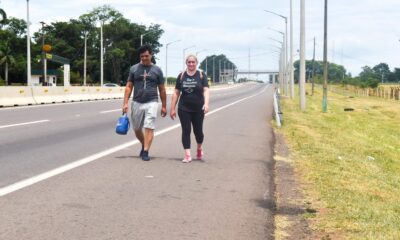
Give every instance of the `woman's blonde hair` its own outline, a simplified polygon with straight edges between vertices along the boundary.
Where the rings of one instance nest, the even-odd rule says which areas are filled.
[[[187,55],[185,62],[186,64],[188,60],[188,59],[192,57],[192,58],[196,59],[195,60],[197,64],[198,62],[197,56],[193,54],[188,54],[190,55]]]

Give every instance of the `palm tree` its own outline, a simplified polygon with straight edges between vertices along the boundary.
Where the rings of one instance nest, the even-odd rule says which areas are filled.
[[[0,51],[0,65],[6,64],[5,65],[5,84],[7,87],[8,83],[8,68],[16,63],[15,59],[11,54],[11,49],[8,44],[5,44]]]
[[[6,12],[2,9],[0,7],[0,17],[1,15],[0,25],[1,25],[5,24],[7,19]]]

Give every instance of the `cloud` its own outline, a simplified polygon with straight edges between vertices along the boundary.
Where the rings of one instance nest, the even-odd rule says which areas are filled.
[[[182,49],[191,45],[197,45],[192,51],[198,51],[202,49],[210,49],[200,55],[225,54],[234,60],[237,65],[243,68],[248,68],[249,62],[248,56],[250,51],[250,63],[255,68],[276,68],[277,60],[275,54],[265,54],[271,50],[270,44],[276,44],[267,37],[279,38],[276,34],[267,30],[268,27],[285,31],[285,23],[282,18],[262,11],[269,10],[289,17],[289,1],[233,0],[227,2],[223,0],[188,0],[184,1],[178,0],[165,1],[161,0],[71,0],[67,1],[33,0],[30,3],[31,11],[32,31],[38,31],[40,21],[65,21],[79,16],[90,11],[94,8],[105,4],[110,5],[120,11],[127,18],[134,22],[148,26],[153,23],[161,24],[165,32],[160,41],[165,43],[179,39],[183,41],[171,45],[169,53],[171,64],[169,68],[171,72],[181,69]],[[336,0],[329,1],[328,26],[328,38],[329,60],[343,65],[355,75],[359,73],[362,66],[367,65],[373,66],[381,62],[387,62],[391,68],[399,67],[398,53],[400,52],[400,31],[397,25],[397,21],[400,17],[400,0],[374,0],[358,1]],[[318,59],[322,59],[323,39],[323,13],[324,2],[319,0],[308,0],[306,4],[306,44],[307,58],[312,58],[313,38],[316,37],[317,43],[316,55]],[[18,0],[2,0],[2,6],[10,16],[26,19],[26,1]],[[293,1],[293,24],[294,34],[293,38],[295,51],[299,48],[300,20],[300,1]],[[165,48],[157,56],[161,65],[165,64]]]

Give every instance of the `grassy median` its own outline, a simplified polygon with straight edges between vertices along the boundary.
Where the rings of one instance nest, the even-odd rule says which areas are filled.
[[[328,113],[322,113],[322,89],[317,87],[313,96],[307,95],[307,110],[303,113],[299,108],[299,99],[282,99],[282,109],[284,117],[284,125],[279,131],[284,135],[291,150],[290,157],[293,161],[303,184],[310,207],[318,211],[314,214],[308,214],[312,223],[312,227],[331,236],[339,236],[346,239],[400,239],[400,103],[376,98],[345,96],[329,92],[328,101]],[[354,111],[344,111],[345,108],[352,108]],[[306,90],[310,94],[310,87]]]

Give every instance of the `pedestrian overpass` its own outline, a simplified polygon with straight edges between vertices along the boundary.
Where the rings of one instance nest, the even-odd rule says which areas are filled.
[[[278,78],[279,71],[275,70],[240,70],[240,69],[236,71],[237,80],[238,79],[242,78],[241,76],[245,77],[248,79],[252,79],[253,81],[252,77],[253,77],[257,78],[253,80],[258,80],[259,75],[264,76],[262,79],[265,80],[269,80],[269,82],[276,82]]]

